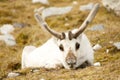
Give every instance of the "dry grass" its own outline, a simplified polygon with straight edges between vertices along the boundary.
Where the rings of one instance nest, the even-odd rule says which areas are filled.
[[[94,45],[98,43],[101,44],[103,48],[100,50],[95,52],[95,62],[99,61],[102,64],[101,67],[88,67],[84,69],[72,70],[61,69],[57,70],[53,70],[40,69],[40,71],[35,73],[30,72],[30,69],[20,70],[21,60],[21,56],[22,50],[25,45],[32,45],[39,46],[45,42],[51,36],[48,34],[44,34],[43,30],[41,30],[41,29],[35,20],[33,16],[34,14],[34,9],[43,6],[50,7],[45,5],[39,4],[33,4],[32,5],[31,0],[0,0],[0,25],[11,23],[10,24],[16,23],[14,22],[29,24],[23,28],[16,28],[16,30],[12,33],[15,37],[17,42],[17,45],[13,47],[6,46],[4,42],[0,41],[0,77],[7,75],[7,73],[11,72],[11,71],[24,73],[23,74],[23,75],[13,78],[4,78],[4,80],[38,80],[42,78],[46,79],[47,80],[75,80],[119,80],[120,78],[120,51],[117,50],[113,45],[108,42],[111,41],[115,42],[120,41],[120,17],[115,16],[115,14],[111,12],[111,13],[106,11],[106,9],[101,6],[99,11],[94,20],[88,27],[89,27],[96,24],[104,24],[106,30],[102,31],[93,31],[86,30],[85,32],[89,38],[93,46]],[[71,29],[79,27],[81,25],[88,13],[89,12],[84,12],[78,11],[78,7],[83,4],[85,4],[91,2],[100,2],[100,0],[85,0],[83,1],[77,0],[79,5],[74,6],[74,9],[68,14],[67,14],[60,16],[55,16],[47,18],[47,21],[50,26],[54,29],[61,32],[62,31],[71,30]],[[49,6],[65,6],[72,5],[72,1],[75,1],[73,0],[49,0],[51,5]],[[69,22],[70,26],[65,27],[64,24]],[[108,49],[111,51],[108,53],[106,53],[106,49]],[[69,19],[66,22],[65,18]]]

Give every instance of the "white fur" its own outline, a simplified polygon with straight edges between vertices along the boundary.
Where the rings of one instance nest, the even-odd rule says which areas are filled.
[[[29,46],[24,48],[23,50],[22,57],[22,68],[29,68],[27,67],[35,68],[39,67],[50,68],[56,68],[58,64],[59,65],[60,65],[67,69],[70,69],[69,65],[66,63],[65,59],[67,55],[69,50],[73,50],[72,51],[77,58],[77,62],[75,66],[74,66],[75,68],[79,66],[86,61],[92,65],[93,65],[94,56],[93,52],[94,53],[90,43],[88,39],[85,34],[81,33],[77,39],[75,39],[69,40],[68,38],[68,34],[66,31],[65,35],[66,33],[66,38],[64,40],[60,40],[53,37],[51,38],[45,43],[41,46],[37,48],[32,47],[32,48],[31,50]],[[76,42],[79,42],[80,44],[80,49],[76,51],[74,47]],[[59,47],[57,47],[61,44],[63,44],[64,48],[64,51],[60,51]],[[73,32],[73,33],[77,31],[75,30],[71,31]]]

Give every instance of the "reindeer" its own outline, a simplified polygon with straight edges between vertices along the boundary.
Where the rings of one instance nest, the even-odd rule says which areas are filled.
[[[90,43],[87,37],[83,32],[89,23],[92,21],[96,14],[98,10],[99,6],[99,4],[95,4],[93,8],[86,19],[80,27],[80,28],[72,30],[73,31],[64,32],[60,33],[55,31],[51,29],[50,28],[48,25],[37,12],[35,15],[35,18],[40,25],[42,27],[48,31],[53,37],[51,38],[45,43],[41,46],[37,48],[32,46],[27,46],[23,49],[22,58],[22,69],[25,68],[29,68],[27,67],[34,68],[42,67],[47,68],[54,68],[63,67],[67,69],[75,69],[77,68],[84,63],[87,62],[88,65],[91,66],[93,65],[94,59],[94,52]]]

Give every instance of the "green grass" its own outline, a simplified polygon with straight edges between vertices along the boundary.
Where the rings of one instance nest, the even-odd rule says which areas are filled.
[[[37,22],[35,21],[34,16],[34,9],[43,6],[47,7],[52,6],[65,6],[72,5],[72,1],[75,1],[73,0],[49,0],[51,5],[49,5],[49,6],[36,3],[37,4],[32,4],[31,0],[0,0],[0,27],[4,24],[11,24],[15,23],[15,22],[28,24],[30,26],[26,26],[23,28],[16,28],[16,30],[12,33],[15,37],[17,42],[17,45],[13,47],[6,46],[5,42],[0,41],[0,77],[6,76],[9,72],[13,71],[14,72],[21,72],[23,75],[13,78],[4,78],[4,80],[41,80],[39,79],[43,78],[46,80],[97,80],[119,80],[120,78],[120,50],[117,50],[113,45],[108,42],[111,41],[116,42],[120,41],[120,17],[118,17],[112,12],[107,12],[105,8],[101,5],[100,9],[92,23],[87,27],[89,28],[94,25],[99,24],[103,24],[106,28],[102,31],[89,31],[87,28],[85,32],[88,37],[93,45],[97,44],[98,43],[102,46],[101,50],[95,52],[95,62],[101,62],[101,67],[88,67],[84,69],[73,70],[59,69],[49,69],[51,70],[45,69],[40,69],[40,71],[35,73],[30,72],[31,69],[24,69],[22,70],[20,69],[21,65],[21,56],[22,50],[26,45],[30,45],[39,46],[41,45],[51,37],[51,35],[47,33],[44,33],[44,32],[39,26]],[[75,29],[73,28],[78,28],[82,23],[88,14],[90,12],[82,12],[78,10],[78,7],[83,4],[85,4],[91,2],[100,2],[100,0],[83,0],[85,1],[75,0],[78,1],[78,5],[74,6],[73,10],[69,13],[64,15],[58,16],[54,16],[50,17],[46,20],[51,27],[53,29],[60,32]],[[69,23],[71,25],[65,27],[64,25],[65,23]],[[108,49],[111,51],[108,53],[106,53],[106,49]],[[65,18],[69,19],[66,22]]]

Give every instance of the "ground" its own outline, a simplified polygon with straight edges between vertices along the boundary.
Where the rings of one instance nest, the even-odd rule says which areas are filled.
[[[0,0],[0,27],[4,24],[22,23],[26,24],[26,26],[22,28],[15,28],[15,31],[13,32],[12,33],[16,39],[17,45],[12,47],[8,46],[2,41],[0,41],[0,79],[7,80],[38,80],[42,79],[49,80],[120,80],[120,50],[117,50],[117,48],[113,46],[114,45],[109,42],[116,42],[120,41],[120,17],[116,16],[113,12],[108,12],[103,6],[101,2],[101,0],[83,0],[85,1],[78,0],[49,0],[50,4],[49,6],[48,5],[44,5],[39,3],[33,4],[31,0]],[[88,28],[89,28],[94,25],[99,24],[103,24],[105,27],[105,29],[101,31],[91,31],[87,29],[86,29],[84,33],[88,36],[92,45],[99,44],[102,46],[102,49],[95,51],[95,62],[100,62],[102,66],[98,67],[89,67],[82,69],[73,70],[59,69],[44,69],[40,68],[38,72],[33,73],[32,71],[31,73],[31,69],[25,69],[21,70],[21,57],[22,49],[27,45],[32,45],[37,46],[37,47],[41,45],[51,37],[51,35],[47,33],[46,33],[41,29],[36,21],[35,22],[34,15],[34,9],[43,6],[48,7],[52,6],[57,6],[59,7],[64,6],[68,6],[72,5],[74,6],[73,10],[69,13],[64,15],[58,16],[53,16],[46,19],[46,20],[51,27],[53,29],[60,32],[73,29],[79,27],[88,15],[89,11],[79,11],[79,6],[85,4],[89,3],[91,2],[96,3],[96,2],[100,3],[100,8],[95,18],[92,23],[89,24]],[[17,77],[11,78],[6,78],[6,75],[10,72],[19,72],[23,75]],[[73,1],[77,1],[79,5],[73,5],[72,3]],[[65,22],[71,24],[68,26],[64,26]],[[109,52],[107,54],[106,51],[108,48]],[[66,22],[65,18],[69,19]]]

